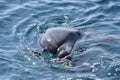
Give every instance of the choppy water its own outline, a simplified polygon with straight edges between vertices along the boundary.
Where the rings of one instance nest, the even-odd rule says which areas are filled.
[[[120,0],[60,0],[62,1],[56,0],[0,0],[0,80],[120,80]],[[75,53],[71,62],[53,61],[55,60],[51,57],[45,55],[39,59],[32,56],[30,52],[31,51],[27,49],[28,46],[35,51],[40,52],[41,54],[41,50],[38,45],[37,38],[38,40],[38,35],[41,35],[44,30],[51,27],[59,27],[57,26],[76,27],[80,27],[82,28],[89,27],[89,29],[85,30],[85,34],[81,40],[78,43],[75,49]],[[20,51],[16,49],[18,48],[25,52],[32,60],[28,60],[23,57],[24,56],[20,54]],[[27,44],[27,48],[24,42],[25,40]],[[32,62],[36,62],[33,65]]]

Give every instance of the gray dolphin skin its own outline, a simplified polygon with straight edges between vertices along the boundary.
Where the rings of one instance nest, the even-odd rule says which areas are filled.
[[[58,27],[53,27],[55,28],[50,28],[46,30],[46,31],[39,40],[39,43],[40,47],[41,47],[45,50],[53,54],[57,55],[58,58],[64,58],[69,55],[70,55],[71,52],[73,48],[76,41],[81,38],[81,33],[79,29],[75,28]],[[71,59],[72,59],[70,56],[66,58]]]

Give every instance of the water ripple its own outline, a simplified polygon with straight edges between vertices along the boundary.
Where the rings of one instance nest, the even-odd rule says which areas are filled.
[[[13,1],[5,0],[0,0],[0,37],[0,79],[5,80],[38,80],[42,79],[47,80],[84,80],[120,80],[120,53],[119,55],[120,49],[120,16],[119,18],[120,12],[120,5],[119,7],[120,1],[118,0],[86,0],[82,1],[78,0],[69,0],[71,1],[64,0],[58,1],[60,0],[33,0],[35,1],[29,0],[11,0]],[[72,61],[56,61],[55,57],[48,54],[44,54],[39,47],[38,42],[38,37],[41,36],[44,31],[48,28],[55,27],[59,27],[57,26],[78,27],[85,28],[84,34],[82,38],[77,43],[73,50],[74,55]],[[24,58],[16,48],[17,47],[24,51],[27,56],[30,57],[31,61],[35,62],[35,66],[28,60]],[[32,54],[31,54],[31,50],[44,55],[37,58]]]

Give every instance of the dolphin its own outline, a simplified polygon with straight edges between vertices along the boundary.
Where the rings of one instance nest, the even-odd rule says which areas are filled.
[[[74,46],[77,41],[77,40],[81,38],[81,32],[79,28],[74,28],[60,27],[56,27],[52,28],[48,28],[45,32],[39,39],[39,41],[38,41],[41,48],[45,51],[47,51],[55,55],[57,55],[57,57],[61,59],[62,58],[66,58],[70,60],[72,59],[70,55]]]

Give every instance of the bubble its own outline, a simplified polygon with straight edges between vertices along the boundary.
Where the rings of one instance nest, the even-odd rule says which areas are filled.
[[[66,15],[64,15],[64,18],[67,20],[70,18]]]
[[[90,64],[91,63],[84,62],[83,65],[85,66],[89,66]]]
[[[111,74],[112,73],[108,73],[109,77]]]
[[[26,58],[30,61],[32,59],[30,58]]]
[[[117,71],[115,72],[120,71],[120,68],[116,68],[115,71]]]
[[[31,63],[34,65],[36,65],[36,63],[34,62]]]

